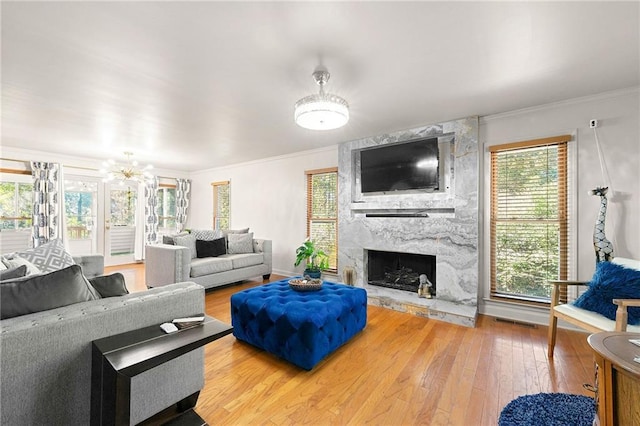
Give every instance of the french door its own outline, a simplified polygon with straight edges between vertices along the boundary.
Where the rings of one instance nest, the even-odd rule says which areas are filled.
[[[137,234],[143,231],[136,228],[136,217],[138,213],[138,184],[134,182],[105,183],[105,210],[104,233],[104,243],[105,265],[117,265],[135,262],[135,252],[136,238],[144,238]]]
[[[136,237],[140,242],[144,238],[143,229],[136,225],[136,217],[143,215],[138,210],[138,186],[137,182],[109,183],[103,183],[100,177],[72,175],[66,175],[64,184],[65,188],[64,202],[66,238],[69,252],[73,255],[79,255],[100,253],[104,254],[105,265],[110,266],[135,262]]]

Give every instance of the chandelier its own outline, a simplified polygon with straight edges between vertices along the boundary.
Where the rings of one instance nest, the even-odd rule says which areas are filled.
[[[349,121],[349,107],[346,100],[334,94],[329,94],[324,92],[324,86],[330,78],[329,72],[324,67],[318,67],[312,74],[313,78],[320,87],[319,93],[307,96],[296,102],[294,116],[295,122],[301,127],[313,130],[329,130],[338,128],[343,126]]]
[[[117,163],[112,159],[110,159],[102,163],[103,168],[99,171],[104,177],[103,182],[110,182],[116,180],[120,180],[120,185],[124,185],[125,181],[135,181],[139,183],[144,183],[154,178],[154,176],[148,171],[154,167],[149,164],[142,168],[138,168],[138,162],[131,159],[133,152],[123,152],[127,159],[125,164]]]

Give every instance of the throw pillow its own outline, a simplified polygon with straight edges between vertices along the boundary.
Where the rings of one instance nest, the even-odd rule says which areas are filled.
[[[21,265],[16,267],[0,271],[0,281],[18,278],[26,276],[27,270],[27,265]]]
[[[619,265],[609,262],[599,262],[596,266],[596,270],[591,281],[588,285],[589,287],[574,303],[575,306],[598,313],[612,320],[615,320],[617,307],[612,301],[614,299],[640,299],[640,271],[623,267]],[[628,310],[628,323],[632,325],[640,325],[640,307],[630,307]]]
[[[21,266],[26,266],[26,276],[33,275],[37,275],[43,273],[37,266],[25,259],[16,255],[12,255],[14,256],[10,259],[4,258],[2,260],[5,265],[10,268],[15,268]]]
[[[76,303],[98,299],[93,292],[90,284],[83,275],[80,265],[73,265],[66,268],[46,274],[32,276],[4,282],[0,285],[0,318],[4,319],[27,314],[56,308]]]
[[[129,294],[124,277],[121,273],[116,273],[109,275],[104,275],[95,277],[88,279],[89,283],[96,289],[102,298],[122,296],[123,295]]]
[[[249,228],[241,228],[243,229],[231,230],[223,230],[222,233],[225,237],[229,235],[230,234],[245,234],[249,232]]]
[[[226,246],[224,238],[219,238],[211,241],[201,240],[196,240],[196,249],[198,258],[212,257],[216,257],[221,255],[226,254]]]
[[[29,249],[19,252],[13,254],[27,260],[37,266],[42,273],[47,273],[62,269],[75,264],[75,263],[71,255],[65,251],[64,245],[60,239],[54,239],[33,249]]]
[[[191,253],[191,260],[197,257],[196,243],[196,239],[192,234],[187,234],[187,235],[175,237],[175,245],[189,248]]]
[[[228,253],[230,254],[253,253],[253,233],[244,233],[240,234],[230,234],[227,236],[228,240]]]
[[[188,234],[188,232],[184,231],[179,233],[173,234],[164,235],[163,234],[162,239],[163,244],[175,245],[175,238],[179,236],[189,235]]]
[[[192,229],[191,234],[195,236],[196,240],[208,241],[212,241],[223,237],[221,230],[208,230]]]

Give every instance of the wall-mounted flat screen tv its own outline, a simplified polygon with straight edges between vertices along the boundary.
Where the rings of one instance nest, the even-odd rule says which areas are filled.
[[[360,154],[361,193],[387,192],[413,190],[440,191],[440,160],[438,138],[430,138],[383,146],[362,150]]]

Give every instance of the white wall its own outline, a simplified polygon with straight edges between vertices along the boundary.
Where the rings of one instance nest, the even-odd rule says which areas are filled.
[[[571,278],[589,281],[595,268],[595,254],[592,243],[592,233],[601,200],[587,192],[598,186],[610,185],[609,201],[606,222],[606,236],[614,244],[614,256],[640,258],[640,89],[633,88],[513,112],[484,117],[480,121],[480,146],[485,150],[483,167],[484,180],[480,182],[484,208],[484,232],[481,241],[489,239],[487,226],[489,201],[487,196],[489,185],[488,173],[489,157],[486,153],[486,146],[563,134],[576,134],[573,143],[577,149],[577,202],[575,208],[577,215],[576,243],[577,255],[575,264],[577,276]],[[516,319],[547,323],[547,311],[522,309],[512,310],[507,305],[485,301],[481,305],[480,312]],[[600,126],[596,129],[610,178],[608,183],[602,176],[594,132],[589,127],[589,119],[598,119]],[[481,297],[488,297],[488,260],[485,255],[484,269],[481,273]],[[485,254],[489,248],[485,245]]]
[[[306,178],[305,171],[338,166],[338,153],[337,144],[326,148],[203,171],[192,174],[191,205],[188,227],[212,229],[213,207],[213,199],[212,182],[230,180],[231,221],[230,225],[232,229],[248,227],[255,237],[273,240],[273,272],[285,275],[294,275],[295,249],[302,243],[306,236]]]

